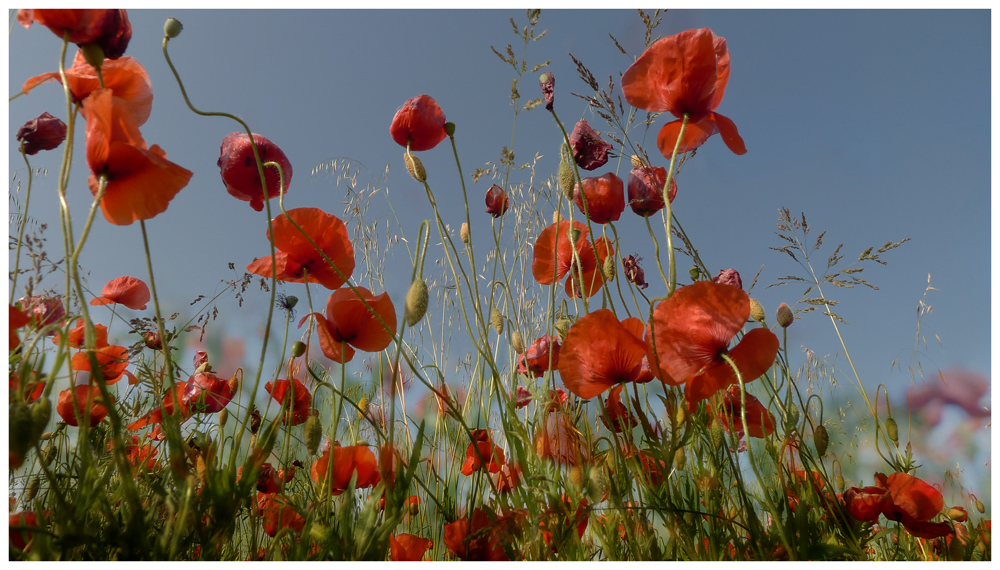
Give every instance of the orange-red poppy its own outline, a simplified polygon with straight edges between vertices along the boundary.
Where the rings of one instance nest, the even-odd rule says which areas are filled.
[[[232,132],[223,139],[217,164],[228,193],[237,199],[248,202],[255,211],[262,211],[264,204],[264,191],[250,142],[250,138],[245,132]],[[262,164],[269,161],[278,163],[281,167],[284,179],[284,189],[279,189],[280,176],[276,168],[264,167],[265,179],[269,199],[277,197],[282,193],[287,193],[293,173],[291,164],[279,147],[263,136],[253,133],[253,138]]]
[[[773,433],[776,427],[775,416],[755,397],[747,392],[746,397],[746,419],[750,437],[763,438]],[[744,434],[741,410],[742,405],[739,386],[733,385],[726,390],[722,401],[720,418],[724,430],[728,433],[732,427],[740,439]]]
[[[579,431],[575,427],[568,413],[564,411],[555,411],[547,413],[543,422],[538,426],[534,439],[536,453],[540,459],[549,459],[559,464],[575,466],[585,463],[589,456],[587,449],[583,445]]]
[[[905,473],[894,473],[888,476],[876,472],[875,477],[878,485],[861,488],[853,487],[844,492],[843,499],[847,510],[855,519],[877,523],[879,513],[884,515],[887,519],[900,522],[911,535],[927,539],[936,538],[954,533],[954,528],[946,522],[936,523],[928,522],[944,509],[943,497],[940,491],[918,478]]]
[[[126,101],[112,94],[111,89],[99,89],[88,96],[83,103],[87,118],[87,158],[91,173],[88,184],[93,195],[97,195],[101,176],[107,179],[105,191],[101,204],[102,212],[107,220],[116,225],[131,225],[134,221],[149,219],[165,211],[170,201],[190,180],[192,172],[166,160],[166,153],[156,145],[148,149],[139,132],[138,124],[128,110]]]
[[[523,478],[522,470],[517,464],[507,463],[501,466],[496,474],[492,477],[498,493],[508,493],[512,492],[514,488],[520,486]]]
[[[498,523],[485,511],[476,507],[471,515],[444,526],[444,542],[449,551],[458,558],[465,561],[509,561],[502,547],[502,536],[494,530]]]
[[[625,207],[624,182],[613,173],[609,172],[599,177],[587,177],[574,187],[574,202],[579,211],[588,215],[592,223],[603,224],[618,220]],[[586,213],[584,207],[584,197],[586,201]]]
[[[501,216],[509,209],[509,199],[503,188],[494,183],[488,190],[485,197],[485,201],[487,208],[486,212],[496,218]]]
[[[337,289],[349,279],[355,266],[354,253],[346,227],[340,219],[317,208],[297,208],[288,211],[288,218],[283,213],[273,219],[274,245],[277,250],[275,259],[276,277],[280,281],[302,283],[307,281],[320,284],[329,289]],[[249,272],[269,278],[274,271],[270,256],[255,260],[246,267]],[[299,225],[318,247],[318,252],[291,222]],[[336,268],[340,270],[342,277],[324,261],[323,253],[331,260]],[[269,231],[268,238],[272,239]]]
[[[556,335],[543,335],[532,343],[525,353],[519,356],[517,371],[521,374],[530,375],[536,378],[543,376],[545,371],[558,368],[561,345]]]
[[[16,138],[20,143],[25,154],[34,155],[43,150],[52,150],[58,147],[66,138],[67,128],[63,121],[44,111],[41,115],[27,122],[19,128],[16,134]]]
[[[504,452],[501,448],[493,443],[488,430],[484,429],[471,430],[472,441],[466,451],[466,458],[461,470],[462,474],[468,476],[477,471],[487,471],[494,474],[499,472],[501,467],[506,463]]]
[[[433,547],[433,541],[416,535],[404,533],[401,533],[396,535],[390,536],[389,542],[390,548],[390,561],[420,561],[423,557],[425,553]]]
[[[725,39],[715,35],[709,28],[689,30],[654,42],[622,76],[622,90],[627,102],[634,107],[656,112],[668,111],[679,119],[663,126],[657,138],[658,147],[665,157],[670,158],[678,136],[682,118],[686,113],[690,118],[678,152],[689,152],[699,147],[713,134],[720,133],[727,147],[735,153],[741,155],[746,153],[745,145],[731,119],[714,112],[722,100],[730,72],[730,57]]]
[[[647,217],[664,208],[663,189],[666,182],[666,169],[662,167],[656,167],[641,165],[632,169],[629,174],[627,188],[628,204],[634,213],[643,217]],[[668,196],[671,204],[676,196],[677,188],[676,179],[672,178]]]
[[[345,363],[353,359],[356,349],[368,352],[378,352],[384,349],[391,343],[396,324],[396,313],[392,302],[386,292],[374,297],[367,288],[357,287],[357,290],[385,324],[385,327],[351,289],[345,288],[334,291],[328,299],[325,316],[319,313],[312,313],[300,319],[300,328],[310,315],[316,318],[320,347],[325,356],[337,362]]]
[[[357,474],[355,489],[374,487],[380,481],[375,455],[368,446],[363,445],[342,447],[338,445],[331,446],[328,441],[324,454],[311,465],[311,477],[314,482],[329,485],[333,495],[340,495],[347,489],[353,476]],[[328,471],[331,478],[327,481]],[[330,465],[332,460],[332,469]]]
[[[131,442],[126,444],[125,448],[128,459],[133,468],[139,471],[152,471],[156,469],[157,465],[155,458],[158,454],[158,450],[153,445],[148,443],[140,445],[140,437],[133,435],[131,438]],[[109,448],[111,443],[109,441]]]
[[[129,364],[129,352],[127,347],[111,345],[95,348],[94,355],[99,367],[100,374],[105,384],[109,385],[117,383],[123,376],[127,376],[130,384],[138,384],[138,379],[125,369]],[[91,371],[90,359],[85,350],[81,350],[72,356],[71,363],[71,369],[79,371]]]
[[[81,349],[85,347],[85,329],[83,319],[78,318],[73,328],[69,329],[67,336],[68,346],[72,348]],[[100,348],[109,346],[107,341],[108,337],[107,327],[98,323],[94,323],[95,343],[95,348]],[[53,339],[53,343],[60,344],[62,333],[60,330]]]
[[[203,372],[190,377],[188,381],[175,383],[176,394],[168,388],[165,393],[160,407],[151,411],[136,421],[127,426],[128,430],[134,431],[150,424],[162,423],[164,415],[173,414],[175,409],[179,409],[181,423],[196,413],[215,413],[221,411],[232,399],[234,395],[234,390],[226,380],[208,372]]]
[[[604,284],[602,268],[605,259],[614,252],[611,242],[602,236],[595,241],[597,252],[588,239],[589,231],[585,223],[562,220],[542,230],[534,244],[533,253],[532,272],[536,281],[543,285],[551,285],[571,273],[566,283],[566,293],[571,297],[581,297],[577,290],[577,282],[582,275],[582,293],[588,298],[597,293]],[[575,267],[574,248],[579,259],[579,265]]]
[[[266,493],[258,493],[257,500],[257,505],[263,520],[263,528],[266,534],[272,538],[276,536],[279,530],[287,528],[299,533],[304,529],[305,520],[288,501],[285,497],[276,494]]]
[[[100,297],[92,298],[89,304],[97,306],[118,303],[134,310],[145,310],[150,299],[150,292],[148,286],[140,279],[129,276],[122,276],[109,281],[104,287]]]
[[[132,29],[126,11],[122,9],[19,9],[17,16],[18,22],[28,29],[35,21],[47,27],[60,39],[66,38],[69,42],[81,45],[95,43],[102,47],[105,57],[112,59],[118,58],[125,50],[131,38]]]
[[[652,340],[647,330],[646,340],[650,347],[649,358],[650,366],[658,378],[671,385],[685,384],[685,394],[691,411],[695,410],[696,404],[730,385],[737,383],[737,377],[731,366],[721,356],[726,353],[737,366],[745,382],[751,382],[766,372],[774,362],[779,346],[778,338],[769,329],[759,328],[750,330],[736,346],[729,350],[729,343],[748,321],[750,309],[749,296],[743,291],[731,285],[702,281],[677,289],[672,296],[655,307],[652,321],[654,336]]]
[[[312,409],[312,396],[308,389],[296,378],[290,379],[279,379],[274,382],[268,381],[265,385],[265,389],[272,398],[283,406],[288,399],[288,409],[282,418],[283,423],[294,426],[304,423],[308,418]]]
[[[23,511],[9,514],[9,527],[17,527],[21,526],[37,528],[44,531],[44,520],[42,525],[39,525],[37,514],[33,511]],[[28,530],[10,528],[9,533],[9,537],[10,547],[30,553],[30,548],[29,544],[33,538],[33,533]],[[43,512],[43,516],[51,516],[51,512],[47,510]]]
[[[588,399],[598,395],[618,383],[636,381],[642,377],[642,361],[648,350],[647,344],[642,340],[644,325],[638,318],[632,317],[620,322],[613,312],[607,309],[599,309],[580,318],[567,332],[561,351],[558,367],[562,380],[566,388],[581,398]]]
[[[9,305],[9,351],[12,351],[20,345],[20,340],[16,330],[28,324],[31,320],[29,316],[13,305]]]
[[[435,100],[426,94],[422,94],[406,101],[396,113],[390,126],[390,134],[395,142],[405,148],[409,144],[410,151],[422,151],[431,149],[438,145],[447,135],[445,128],[446,118]]]
[[[638,458],[642,466],[642,475],[647,478],[651,486],[658,486],[662,484],[666,475],[669,471],[665,462],[661,459],[657,459],[645,451],[638,451]]]
[[[89,385],[79,385],[60,392],[56,407],[57,412],[66,424],[78,427],[77,414],[85,420],[89,420],[89,426],[94,427],[107,416],[108,410],[97,386]],[[90,404],[89,409],[85,410],[89,398]]]

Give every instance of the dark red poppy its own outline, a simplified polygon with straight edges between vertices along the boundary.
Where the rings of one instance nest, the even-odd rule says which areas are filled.
[[[305,520],[288,501],[285,497],[276,494],[266,493],[258,493],[257,500],[257,505],[263,520],[263,528],[266,534],[273,538],[282,529],[288,528],[299,534],[304,529]]]
[[[719,270],[721,271],[713,278],[713,282],[731,285],[741,289],[743,288],[741,279],[739,273],[734,269]]]
[[[287,399],[288,409],[282,418],[282,422],[293,426],[303,424],[308,418],[312,409],[312,396],[308,389],[298,380],[294,379],[279,379],[274,382],[265,383],[265,389],[278,404],[285,405]]]
[[[278,280],[299,283],[309,282],[318,283],[331,290],[340,287],[351,275],[355,266],[354,253],[346,227],[340,219],[317,208],[297,208],[288,211],[288,219],[283,213],[272,220],[275,238],[274,243],[277,250],[275,260]],[[249,272],[269,278],[273,272],[271,256],[256,259],[246,267]],[[305,233],[309,235],[322,252],[316,250],[291,222],[299,225]],[[332,261],[343,277],[326,263],[323,254]]]
[[[111,345],[97,348],[93,351],[98,364],[100,373],[106,385],[116,384],[124,376],[129,377],[129,384],[137,384],[139,379],[125,369],[129,364],[129,352],[126,347]],[[84,349],[72,356],[71,363],[71,369],[79,371],[91,371],[90,360]]]
[[[532,343],[525,353],[519,356],[517,369],[520,374],[530,375],[536,378],[542,377],[547,370],[559,368],[560,343],[557,335],[543,335]]]
[[[492,442],[489,431],[485,429],[475,429],[471,431],[472,441],[466,451],[466,458],[461,470],[462,474],[468,476],[477,471],[487,471],[491,473],[498,473],[500,469],[506,462],[503,450]]]
[[[618,384],[612,388],[605,403],[605,413],[600,416],[602,423],[608,428],[618,433],[628,430],[637,425],[638,421],[629,411],[627,407],[621,402],[620,396],[625,384]]]
[[[679,152],[689,152],[699,147],[713,134],[720,133],[727,147],[736,154],[746,154],[746,148],[733,121],[715,112],[722,100],[730,72],[730,58],[725,39],[717,36],[708,27],[698,30],[688,30],[653,43],[622,76],[622,88],[626,101],[632,106],[654,112],[669,112],[679,119],[664,126],[657,137],[658,148],[665,157],[670,158],[677,140],[682,117],[689,114],[689,120]]]
[[[599,177],[589,177],[582,180],[582,194],[581,190],[581,184],[577,184],[574,189],[574,202],[580,212],[584,214],[584,205],[583,198],[586,198],[586,212],[593,223],[602,224],[618,220],[625,207],[624,188],[623,181],[611,172]]]
[[[514,488],[520,486],[523,478],[522,469],[517,465],[511,463],[507,463],[499,467],[498,471],[493,477],[493,481],[498,493],[508,493],[512,492]]]
[[[223,181],[229,194],[240,200],[248,202],[255,211],[262,211],[264,204],[264,191],[250,141],[250,137],[245,132],[232,132],[223,139],[217,164],[220,169]],[[279,171],[271,167],[264,167],[268,198],[276,198],[283,192],[287,192],[292,178],[292,166],[280,148],[265,137],[254,133],[253,138],[262,164],[269,161],[278,163],[281,167],[284,177],[284,188],[279,192]]]
[[[86,144],[88,164],[92,172],[88,184],[93,196],[97,195],[102,176],[107,180],[101,208],[106,219],[116,225],[129,225],[138,220],[150,219],[165,211],[170,201],[190,180],[192,172],[166,160],[166,153],[156,145],[148,149],[139,131],[139,126],[128,109],[126,101],[112,94],[111,89],[101,89],[94,92],[84,100],[83,105],[87,118]]]
[[[60,39],[66,38],[70,42],[80,45],[96,43],[104,49],[106,58],[113,59],[118,57],[124,52],[131,37],[131,27],[125,10],[121,9],[20,9],[17,16],[18,22],[28,29],[35,22],[47,27]]]
[[[129,276],[122,276],[108,282],[104,287],[100,297],[91,299],[90,304],[96,306],[117,303],[134,310],[145,310],[150,299],[150,292],[148,287],[142,280]]]
[[[20,143],[26,155],[34,155],[43,150],[51,150],[57,148],[66,138],[67,127],[61,119],[44,112],[36,118],[29,121],[19,128],[16,134],[16,138]]]
[[[609,152],[614,147],[603,140],[597,132],[592,129],[586,120],[581,119],[575,126],[569,138],[574,160],[579,167],[590,172],[605,165],[609,159]]]
[[[390,561],[420,561],[423,557],[425,553],[433,547],[433,541],[416,535],[404,533],[401,533],[396,535],[390,536],[389,542],[390,550]]]
[[[629,174],[627,187],[628,195],[628,204],[634,213],[643,217],[647,217],[664,208],[663,189],[666,182],[666,169],[662,167],[639,166],[632,169]],[[672,178],[668,195],[668,199],[673,203],[677,190],[676,178]]]
[[[486,194],[485,200],[487,208],[486,213],[491,214],[495,219],[501,216],[509,209],[509,200],[504,190],[498,184],[493,184],[489,189]]]
[[[644,324],[639,319],[633,317],[620,322],[611,310],[599,309],[580,318],[567,332],[558,363],[560,376],[566,388],[581,398],[589,399],[622,382],[634,382],[639,378],[642,370],[642,360],[649,348],[642,339]]]
[[[531,402],[531,392],[522,386],[517,386],[512,397],[515,401],[516,408],[519,409],[526,407]]]
[[[746,413],[747,425],[750,437],[763,438],[773,433],[776,426],[775,419],[772,413],[768,411],[756,397],[747,392],[746,397]],[[722,402],[720,419],[724,430],[728,433],[732,425],[735,430],[738,438],[744,436],[741,412],[741,399],[739,387],[732,384],[726,391]]]
[[[649,286],[644,277],[644,271],[638,264],[641,258],[636,258],[632,255],[627,255],[622,258],[623,271],[627,280],[641,289],[645,289]]]
[[[576,428],[567,412],[563,411],[548,412],[544,420],[538,427],[534,436],[535,450],[539,458],[552,460],[558,464],[574,466],[583,464],[588,460],[589,454],[582,441],[580,431]]]
[[[887,519],[900,522],[911,535],[927,539],[953,534],[956,530],[946,522],[936,523],[928,522],[943,510],[944,504],[943,497],[940,491],[918,478],[905,473],[893,473],[887,477],[881,473],[875,473],[876,485],[861,489],[853,487],[844,492],[843,499],[848,511],[855,519],[877,523],[879,513],[885,515]]]
[[[41,295],[36,295],[22,298],[17,302],[24,314],[30,317],[33,322],[35,328],[41,328],[51,324],[55,324],[62,320],[66,315],[61,298]]]
[[[638,453],[638,458],[641,464],[643,476],[648,479],[650,485],[655,487],[661,485],[665,479],[666,474],[669,473],[666,463],[661,459],[656,458],[643,450]]]
[[[340,495],[347,489],[353,476],[357,474],[355,489],[374,487],[380,481],[375,455],[368,446],[363,445],[342,447],[338,445],[333,446],[328,442],[321,457],[314,462],[311,467],[311,477],[314,482],[329,485],[333,495]],[[327,481],[329,469],[331,478]],[[332,460],[332,469],[330,465]]]
[[[390,133],[394,141],[405,148],[409,144],[409,150],[414,151],[430,150],[439,144],[447,135],[445,128],[446,118],[435,100],[426,94],[422,94],[406,101],[397,111],[390,126]]]
[[[458,558],[465,561],[509,561],[502,547],[503,536],[493,530],[497,523],[486,511],[476,507],[471,516],[464,517],[452,523],[444,525],[444,542],[449,551]]]
[[[77,413],[82,418],[89,419],[89,426],[94,427],[107,416],[108,410],[97,386],[80,385],[59,392],[56,410],[65,423],[71,426],[78,426]],[[88,398],[90,402],[89,410],[87,409]]]
[[[355,349],[367,352],[378,352],[386,348],[392,341],[396,323],[396,313],[392,302],[386,292],[374,297],[365,287],[356,288],[385,324],[385,327],[351,289],[345,288],[334,291],[328,299],[325,316],[319,313],[312,313],[302,318],[299,323],[300,328],[309,316],[315,317],[321,350],[330,359],[344,364],[354,357]]]
[[[13,305],[9,305],[9,351],[11,352],[20,345],[20,340],[16,331],[20,328],[28,324],[31,320],[29,316]]]
[[[565,285],[567,296],[578,298],[577,283],[582,274],[583,293],[588,298],[597,293],[604,284],[602,269],[604,260],[614,252],[611,242],[602,236],[595,241],[597,248],[596,252],[588,237],[589,231],[585,223],[575,222],[571,225],[568,220],[563,220],[549,226],[540,233],[534,245],[533,252],[532,272],[536,281],[543,285],[550,285],[571,274]],[[576,250],[580,265],[575,267],[574,250]],[[577,238],[571,241],[572,236]]]
[[[748,321],[750,308],[749,298],[745,292],[730,285],[702,281],[677,289],[671,297],[656,307],[653,316],[654,343],[647,330],[646,341],[650,346],[649,359],[651,367],[658,378],[671,385],[685,384],[685,395],[688,401],[689,410],[693,411],[697,403],[737,382],[736,373],[720,355],[728,354],[741,372],[744,382],[751,382],[766,372],[774,362],[779,346],[778,338],[768,329],[758,328],[747,332],[736,346],[729,350],[729,343]]]

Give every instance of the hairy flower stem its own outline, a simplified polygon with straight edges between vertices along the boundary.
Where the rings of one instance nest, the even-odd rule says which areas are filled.
[[[673,246],[671,226],[672,222],[672,206],[669,196],[669,189],[673,178],[676,161],[679,151],[681,142],[689,120],[689,114],[685,113],[682,118],[682,122],[672,154],[670,163],[662,193],[665,205],[663,212],[665,216],[664,224],[667,242],[670,276],[670,280],[668,286],[668,296],[672,295],[676,288],[677,284],[677,280],[675,254]]]
[[[33,176],[32,169],[23,145],[20,146],[20,151],[27,167],[28,174],[27,185],[25,197],[24,207],[21,213],[21,221],[17,241],[12,281],[10,286],[9,303],[13,304],[18,276],[19,270],[20,253],[27,220],[27,214],[29,206],[31,193]]]

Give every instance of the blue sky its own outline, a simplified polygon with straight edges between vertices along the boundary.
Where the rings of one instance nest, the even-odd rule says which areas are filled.
[[[931,277],[933,312],[923,317],[919,357],[926,371],[960,366],[990,377],[990,15],[988,11],[790,11],[670,10],[655,33],[665,36],[690,28],[709,27],[728,40],[733,69],[720,111],[736,123],[750,152],[736,157],[714,136],[680,174],[675,211],[710,269],[737,268],[747,286],[763,265],[754,296],[771,316],[780,302],[795,303],[804,287],[767,285],[798,269],[787,256],[767,249],[784,245],[774,234],[779,206],[805,214],[815,233],[826,230],[819,266],[840,242],[847,262],[869,247],[909,237],[912,241],[883,255],[889,266],[871,266],[861,275],[881,288],[827,291],[846,321],[845,340],[868,386],[883,382],[901,396],[914,346],[917,308]],[[433,214],[419,186],[402,169],[401,150],[387,134],[392,115],[406,99],[427,92],[458,127],[456,137],[465,174],[498,159],[501,147],[510,145],[513,114],[508,100],[513,71],[490,51],[511,44],[522,53],[508,18],[524,23],[524,10],[452,11],[302,11],[130,10],[134,36],[127,52],[147,68],[155,91],[152,115],[142,131],[148,144],[159,144],[173,161],[195,172],[191,182],[161,215],[148,222],[159,294],[167,312],[185,311],[193,298],[218,292],[220,281],[267,251],[264,217],[227,195],[216,166],[221,139],[238,127],[226,119],[199,117],[187,110],[160,50],[163,20],[173,15],[186,27],[169,49],[196,107],[235,113],[283,149],[295,169],[286,207],[316,206],[341,216],[344,189],[327,175],[310,175],[311,168],[335,157],[353,157],[380,177],[388,164],[388,194],[412,243],[419,222]],[[643,25],[634,11],[543,11],[538,27],[549,32],[526,52],[529,65],[549,60],[556,79],[556,108],[568,129],[581,117],[603,132],[609,128],[569,92],[587,92],[568,53],[585,63],[602,84],[624,71],[642,50]],[[126,274],[147,279],[139,227],[114,227],[99,216],[81,260],[96,293],[107,280]],[[14,26],[9,38],[8,93],[13,96],[28,77],[56,69],[60,41],[45,28]],[[561,133],[540,106],[519,116],[513,145],[520,164],[539,152],[538,173],[543,178],[556,172]],[[61,254],[54,183],[61,152],[32,156],[31,165],[49,169],[49,176],[37,179],[29,214],[48,226],[50,257]],[[446,217],[456,228],[464,217],[451,151],[445,144],[421,155]],[[9,133],[44,110],[65,119],[65,104],[58,86],[46,85],[8,104]],[[815,311],[789,329],[790,350],[805,346],[823,356],[841,352],[829,320]],[[233,335],[262,326],[268,296],[252,288],[242,309],[229,299],[218,303]],[[627,252],[641,255],[649,278],[656,272],[651,244],[639,219],[627,209],[618,225]],[[68,199],[80,225],[90,202],[81,128]],[[404,248],[397,248],[386,288],[400,310],[410,274]],[[468,184],[473,223],[489,224],[481,199],[491,182]],[[535,72],[521,86],[523,101],[540,96]],[[9,171],[23,177],[23,161],[9,140]],[[370,214],[387,218],[390,214],[384,200],[374,199]],[[640,143],[652,150],[662,116]],[[617,38],[630,55],[620,54],[607,34]],[[284,291],[304,297],[300,285]]]

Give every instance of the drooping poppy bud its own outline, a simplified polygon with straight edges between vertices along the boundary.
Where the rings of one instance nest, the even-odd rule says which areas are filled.
[[[610,172],[602,176],[586,178],[574,188],[574,202],[581,213],[585,213],[593,223],[602,224],[618,220],[625,207],[624,192],[624,186],[622,180]],[[584,207],[584,196],[586,200],[586,211]]]
[[[546,110],[552,111],[554,102],[554,75],[550,72],[545,72],[540,75],[539,78],[540,85],[546,105],[545,106]]]
[[[463,222],[460,228],[460,237],[461,241],[465,244],[469,244],[471,240],[470,229],[468,222]]]
[[[493,184],[487,192],[485,199],[487,207],[486,213],[490,214],[495,218],[502,216],[506,212],[509,207],[509,200],[505,192],[499,185]]]
[[[498,309],[494,308],[491,311],[490,319],[491,325],[498,335],[503,334],[504,322],[504,318],[501,312]]]
[[[264,191],[250,141],[246,133],[235,132],[228,135],[223,139],[217,164],[228,193],[237,199],[248,202],[255,211],[262,211],[264,206]],[[279,189],[279,171],[272,167],[264,167],[264,174],[267,187],[268,198],[273,198],[288,190],[293,173],[291,164],[279,147],[263,136],[254,133],[253,137],[261,163],[274,162],[280,164],[284,179],[284,189]]]
[[[523,354],[525,349],[522,336],[519,331],[513,331],[511,335],[511,347],[515,353],[519,354]]]
[[[605,165],[608,161],[612,145],[604,141],[597,132],[592,129],[586,120],[581,119],[575,126],[569,138],[573,153],[573,157],[578,166],[586,170],[591,171]]]
[[[43,150],[52,150],[58,147],[66,138],[67,128],[64,121],[45,112],[29,121],[19,128],[16,134],[16,139],[20,141],[24,152],[28,155],[34,155]]]
[[[412,151],[419,151],[430,150],[439,144],[447,136],[445,116],[436,101],[425,93],[406,101],[396,113],[390,126],[390,135],[397,144]]]

